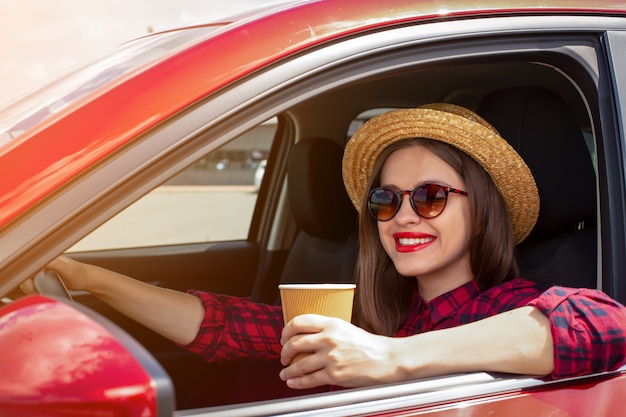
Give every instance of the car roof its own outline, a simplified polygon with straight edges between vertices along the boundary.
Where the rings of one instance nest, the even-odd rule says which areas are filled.
[[[159,33],[123,45],[116,51],[56,81],[39,93],[34,93],[0,111],[0,164],[6,174],[0,184],[0,227],[14,220],[36,203],[91,166],[132,142],[179,111],[245,77],[280,60],[321,44],[356,34],[411,22],[445,20],[467,17],[563,13],[568,14],[626,14],[626,2],[567,0],[509,2],[449,1],[443,9],[441,1],[388,0],[384,2],[361,0],[312,0],[281,2],[203,24]]]

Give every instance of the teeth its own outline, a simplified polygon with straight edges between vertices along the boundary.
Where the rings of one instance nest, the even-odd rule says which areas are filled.
[[[433,238],[432,237],[428,237],[426,238],[399,238],[398,240],[400,244],[400,245],[409,246],[424,244],[429,242],[433,240]]]

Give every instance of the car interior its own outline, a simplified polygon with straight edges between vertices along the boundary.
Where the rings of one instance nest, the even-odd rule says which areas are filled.
[[[411,107],[432,102],[449,102],[469,107],[485,117],[524,158],[535,176],[542,202],[537,226],[528,239],[517,247],[522,275],[548,285],[562,285],[594,288],[598,287],[597,197],[594,136],[600,134],[592,129],[593,94],[585,77],[563,76],[578,69],[522,56],[461,61],[445,65],[423,65],[349,83],[296,104],[277,116],[280,123],[290,124],[294,128],[277,130],[274,147],[270,153],[249,236],[245,241],[218,242],[210,245],[178,245],[168,248],[141,248],[72,253],[75,258],[170,288],[185,291],[191,288],[251,298],[255,301],[278,304],[277,284],[287,282],[352,282],[358,249],[357,215],[344,190],[341,175],[341,158],[344,146],[351,133],[371,115],[393,108]],[[77,300],[109,318],[136,338],[159,360],[174,382],[178,408],[183,409],[286,397],[321,392],[328,389],[291,391],[278,379],[279,361],[246,360],[216,364],[210,364],[117,313],[93,297],[81,295]],[[273,245],[271,232],[263,229],[266,221],[274,232],[280,223],[284,234]],[[275,197],[284,186],[287,197],[282,208]],[[276,219],[267,220],[267,213],[261,213],[269,206]],[[288,159],[279,149],[288,142]]]

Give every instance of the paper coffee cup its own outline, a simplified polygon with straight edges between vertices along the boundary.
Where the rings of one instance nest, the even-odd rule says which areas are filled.
[[[355,286],[355,284],[280,284],[279,287],[285,325],[296,316],[304,314],[316,314],[343,319],[351,323]],[[294,362],[309,354],[297,354],[292,361]]]

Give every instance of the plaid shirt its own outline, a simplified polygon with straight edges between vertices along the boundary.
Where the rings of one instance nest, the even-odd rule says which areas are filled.
[[[551,378],[560,378],[616,369],[626,362],[626,308],[598,290],[553,287],[544,292],[536,283],[521,279],[515,279],[482,292],[474,280],[426,303],[415,291],[412,306],[397,336],[402,337],[439,329],[449,328],[472,322],[519,307],[530,305],[537,308],[550,319],[552,335],[554,340],[555,368]],[[197,336],[186,348],[213,362],[249,357],[262,358],[278,358],[281,348],[279,341],[283,325],[281,307],[255,303],[247,299],[195,291],[190,291],[202,300],[206,310],[204,318]]]

